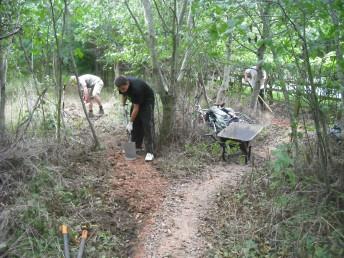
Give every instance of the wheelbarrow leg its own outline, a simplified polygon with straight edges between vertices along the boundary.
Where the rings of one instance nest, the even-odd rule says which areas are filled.
[[[227,150],[226,149],[226,143],[222,141],[221,140],[220,145],[222,148],[222,157],[223,161],[226,161],[226,159],[225,155]]]
[[[251,153],[251,145],[250,147],[249,142],[241,142],[240,144],[240,148],[243,153],[245,156],[245,164],[247,164],[249,159],[250,159]]]

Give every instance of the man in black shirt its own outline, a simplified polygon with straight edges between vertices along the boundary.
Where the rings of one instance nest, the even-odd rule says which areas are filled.
[[[132,141],[136,143],[136,148],[141,150],[143,139],[145,142],[145,148],[147,153],[145,159],[147,161],[152,161],[154,157],[154,93],[152,89],[142,80],[135,78],[122,76],[118,76],[114,82],[122,96],[122,105],[124,106],[128,98],[132,103],[130,118],[130,120],[126,128],[131,134]]]

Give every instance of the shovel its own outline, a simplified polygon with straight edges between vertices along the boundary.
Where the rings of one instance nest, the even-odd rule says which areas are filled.
[[[125,155],[125,159],[128,160],[135,160],[137,156],[136,155],[136,147],[135,142],[132,142],[131,139],[131,133],[128,133],[128,142],[126,142],[123,144],[123,148]],[[125,115],[126,121],[128,124],[128,118],[127,111],[125,108]]]
[[[136,158],[136,147],[135,142],[132,142],[131,139],[131,135],[132,134],[128,133],[128,142],[125,142],[123,145],[123,147],[125,155],[125,159],[128,160],[135,160]]]

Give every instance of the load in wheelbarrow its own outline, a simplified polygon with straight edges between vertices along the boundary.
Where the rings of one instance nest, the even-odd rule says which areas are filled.
[[[227,160],[227,157],[231,156],[230,149],[238,144],[242,153],[245,158],[245,163],[246,165],[251,156],[251,147],[250,143],[259,133],[263,128],[263,126],[258,124],[253,120],[248,117],[247,115],[237,112],[230,108],[226,108],[218,106],[214,106],[206,110],[204,116],[209,128],[211,128],[213,132],[205,135],[211,136],[215,141],[219,143],[222,148],[222,156],[223,160]]]

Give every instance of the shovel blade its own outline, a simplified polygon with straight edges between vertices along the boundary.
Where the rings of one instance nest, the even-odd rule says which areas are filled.
[[[128,160],[132,160],[136,159],[136,147],[134,142],[127,142],[123,144],[124,154],[125,152],[125,158]]]

